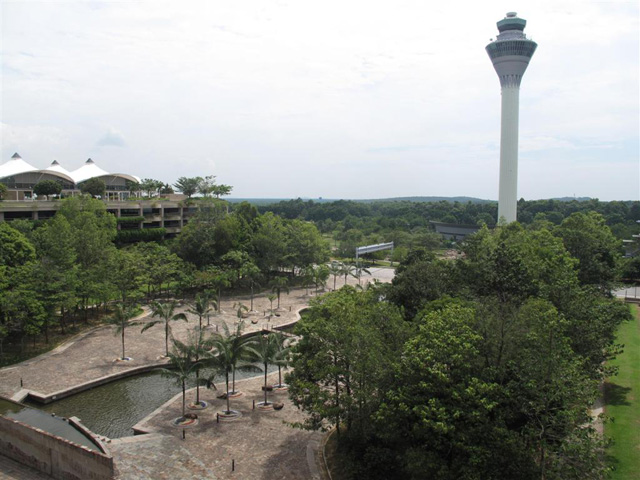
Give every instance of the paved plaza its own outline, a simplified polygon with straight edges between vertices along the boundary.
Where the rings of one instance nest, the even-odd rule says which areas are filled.
[[[323,479],[318,456],[323,434],[294,428],[288,424],[304,420],[303,413],[293,406],[285,392],[270,394],[270,399],[285,404],[281,411],[253,411],[253,401],[259,402],[263,397],[262,389],[263,376],[236,382],[243,394],[231,400],[231,407],[243,413],[240,418],[216,422],[216,414],[225,408],[225,402],[215,397],[218,392],[201,389],[202,398],[211,403],[208,408],[199,412],[198,425],[185,429],[186,435],[182,439],[182,429],[171,425],[171,420],[181,415],[181,394],[146,419],[145,428],[150,434],[113,440],[108,443],[118,472],[118,480],[206,479],[224,478],[249,479]],[[134,359],[130,362],[115,362],[122,355],[120,337],[114,335],[115,327],[101,327],[79,335],[53,351],[22,363],[0,370],[0,395],[11,397],[25,389],[48,395],[106,376],[117,374],[130,369],[164,363],[164,327],[158,325],[141,334],[139,326],[126,329],[126,355]],[[314,296],[312,290],[296,288],[289,294],[282,293],[279,317],[262,316],[271,306],[265,294],[254,298],[254,308],[263,314],[245,320],[247,332],[268,329],[295,321],[299,310],[305,307]],[[227,298],[223,291],[222,314],[210,316],[210,331],[220,330],[225,322],[232,330],[237,321],[234,306],[238,301],[249,306],[249,297]],[[198,321],[198,317],[188,313],[189,322],[171,322],[173,334],[179,340],[186,340],[187,333]],[[393,278],[393,270],[372,268],[372,275],[362,276],[363,284],[375,279],[387,283]],[[23,479],[20,475],[0,461],[0,479]],[[344,278],[337,278],[337,287],[344,285]],[[278,381],[276,372],[270,376],[270,382]],[[357,279],[349,278],[349,284],[358,284]],[[145,312],[140,321],[150,320]],[[333,287],[333,276],[326,284]],[[188,402],[195,393],[188,392]],[[182,306],[179,311],[185,311],[189,306]],[[236,469],[232,473],[232,460]],[[218,382],[218,389],[225,388]]]

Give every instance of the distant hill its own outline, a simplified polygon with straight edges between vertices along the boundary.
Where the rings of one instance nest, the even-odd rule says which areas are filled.
[[[369,203],[374,202],[396,202],[400,201],[421,202],[438,202],[443,201],[465,203],[471,202],[472,203],[488,203],[497,202],[494,200],[489,200],[472,197],[461,196],[453,197],[431,196],[415,196],[411,197],[398,197],[379,199],[353,200],[357,202],[365,202]]]
[[[306,201],[312,200],[315,203],[324,203],[333,202],[341,200],[365,203],[382,202],[395,202],[399,201],[422,202],[437,202],[442,201],[468,203],[466,202],[477,203],[488,203],[496,201],[463,196],[457,197],[442,197],[432,196],[428,197],[419,196],[415,197],[400,197],[377,199],[341,199],[319,198],[301,198],[301,200]],[[255,205],[266,205],[276,203],[283,201],[296,200],[293,198],[228,198],[227,200],[232,203],[238,203],[246,201]]]
[[[487,203],[497,203],[497,200],[490,200],[464,196],[449,197],[439,196],[413,196],[409,197],[398,197],[375,199],[341,199],[319,198],[300,198],[304,201],[312,200],[315,203],[325,203],[343,200],[365,203],[382,202],[398,202],[402,201],[417,202],[436,202],[445,201],[450,202],[486,204]],[[232,203],[239,203],[245,201],[255,205],[267,205],[277,203],[283,201],[296,200],[293,198],[228,198],[227,200]],[[589,197],[560,197],[551,199],[553,200],[566,202],[573,201],[584,202],[592,199]]]

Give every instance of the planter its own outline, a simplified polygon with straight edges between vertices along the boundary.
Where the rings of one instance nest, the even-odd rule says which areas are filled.
[[[190,415],[196,415],[194,414],[187,414],[183,417],[176,418],[171,422],[173,426],[183,428],[187,428],[192,427],[198,424],[197,415],[196,418],[190,418]]]
[[[207,402],[203,401],[199,401],[201,402],[195,403],[195,402],[188,405],[187,406],[188,409],[193,410],[203,410],[207,408],[209,406]]]

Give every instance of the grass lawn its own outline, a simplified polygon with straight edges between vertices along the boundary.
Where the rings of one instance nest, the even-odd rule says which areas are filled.
[[[640,309],[635,305],[631,305],[633,321],[622,324],[618,333],[617,342],[624,345],[624,352],[611,362],[620,369],[617,376],[609,378],[605,384],[605,413],[613,420],[605,424],[605,434],[614,441],[608,452],[614,469],[611,478],[615,480],[627,480],[639,478],[640,474]]]

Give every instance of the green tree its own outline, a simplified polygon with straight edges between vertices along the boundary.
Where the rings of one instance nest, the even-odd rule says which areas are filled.
[[[289,280],[285,277],[275,277],[270,283],[271,288],[273,293],[277,294],[277,309],[280,310],[280,302],[281,292],[283,291],[288,294],[290,293],[289,284]]]
[[[196,294],[194,303],[191,306],[187,311],[187,312],[198,316],[199,322],[199,329],[203,330],[202,329],[202,320],[205,316],[209,319],[209,315],[213,310],[211,307],[211,300],[207,292]]]
[[[406,478],[429,478],[446,479],[469,478],[529,478],[525,473],[509,465],[505,458],[517,459],[517,452],[501,442],[499,454],[492,449],[491,441],[502,438],[502,431],[494,428],[490,420],[497,413],[499,396],[498,385],[488,382],[478,375],[478,367],[481,363],[480,349],[481,337],[473,330],[474,310],[452,305],[419,317],[419,332],[407,342],[397,363],[393,382],[386,391],[380,408],[375,415],[377,426],[384,426],[380,433],[386,443],[392,445],[399,458],[394,467],[404,472]],[[403,478],[403,474],[396,474],[393,478]]]
[[[122,354],[121,360],[129,360],[125,353],[125,332],[126,328],[138,324],[131,323],[130,320],[135,317],[136,313],[137,305],[117,303],[113,315],[108,322],[116,326],[115,335],[121,334]]]
[[[372,289],[366,292],[360,292],[351,287],[345,287],[312,300],[310,313],[299,321],[294,332],[302,338],[293,348],[292,372],[286,378],[294,404],[309,414],[303,425],[307,428],[319,429],[326,425],[335,425],[339,434],[343,432],[343,423],[355,439],[369,429],[371,412],[375,409],[392,372],[391,363],[407,337],[407,328],[397,308],[379,300],[380,293]]]
[[[334,283],[333,290],[336,290],[336,285],[337,277],[342,275],[343,271],[343,266],[344,265],[339,262],[332,262],[332,263],[328,265],[328,267],[330,275],[333,275],[334,279]]]
[[[289,267],[293,269],[301,269],[307,266],[324,263],[329,259],[329,247],[327,243],[313,224],[299,220],[291,220],[285,224],[287,252],[286,261]]]
[[[8,191],[8,187],[3,183],[0,182],[0,201],[4,200],[5,196],[6,196]]]
[[[251,239],[251,253],[261,271],[266,274],[278,270],[278,268],[285,265],[285,259],[287,252],[286,234],[284,225],[281,219],[271,213],[267,213],[254,220],[255,231]]]
[[[192,360],[192,351],[188,345],[177,340],[173,339],[173,346],[172,351],[167,354],[172,369],[162,369],[162,375],[168,377],[175,379],[176,383],[182,387],[182,415],[181,420],[185,419],[186,409],[186,386],[187,382],[196,369],[198,364]]]
[[[197,268],[202,269],[215,264],[219,259],[219,249],[217,245],[217,236],[220,232],[216,232],[217,225],[223,220],[226,215],[226,211],[222,205],[213,205],[213,206],[199,210],[193,217],[189,219],[189,223],[183,227],[181,232],[173,245],[173,249],[176,254],[180,256],[183,260],[194,264]]]
[[[145,192],[147,197],[150,198],[156,196],[159,191],[164,187],[164,183],[158,180],[148,178],[144,178],[139,185],[140,189]]]
[[[104,198],[106,191],[106,184],[103,179],[97,178],[91,178],[84,181],[79,185],[82,193],[90,195],[95,198],[99,197]]]
[[[106,211],[105,203],[89,197],[83,196],[64,199],[58,214],[66,218],[71,228],[71,232],[78,270],[78,287],[76,293],[80,299],[87,319],[89,302],[99,298],[108,287],[108,268],[110,257],[114,254],[115,250],[113,243],[116,233],[116,220],[114,216]]]
[[[174,313],[178,304],[174,301],[173,301],[169,303],[152,302],[150,306],[152,311],[152,317],[161,317],[157,320],[153,320],[145,324],[140,333],[142,333],[159,323],[164,323],[165,331],[165,356],[169,357],[169,338],[171,335],[171,331],[170,322],[175,321],[189,321],[184,313]]]
[[[135,300],[142,295],[139,291],[144,273],[143,259],[138,249],[125,249],[120,249],[114,250],[109,260],[108,269],[110,281],[117,291],[119,299],[123,304],[129,303],[131,299]]]
[[[586,213],[575,213],[564,220],[554,233],[562,239],[566,248],[579,262],[578,269],[580,282],[585,285],[596,285],[605,292],[609,292],[617,279],[621,256],[621,242],[615,238],[606,224],[603,216],[594,212]]]
[[[249,343],[250,339],[242,337],[243,322],[239,322],[232,334],[225,322],[222,325],[224,334],[215,333],[211,338],[211,344],[220,372],[225,376],[227,408],[224,413],[229,414],[233,413],[230,407],[230,396],[235,393],[235,370],[259,371],[260,370],[248,362],[252,359],[252,354]],[[232,388],[230,391],[229,378],[231,373],[233,381]]]
[[[263,388],[264,394],[264,406],[269,405],[267,393],[267,382],[268,366],[276,361],[276,357],[278,353],[278,348],[277,341],[274,334],[263,334],[258,336],[251,347],[253,350],[255,360],[263,365],[264,379],[264,384]]]
[[[47,198],[51,195],[59,195],[62,191],[62,185],[54,180],[42,180],[36,184],[33,188],[34,193],[39,196],[46,196]]]
[[[13,228],[5,221],[0,224],[0,265],[8,267],[17,267],[23,265],[28,262],[35,260],[35,248],[24,234]]]
[[[313,277],[313,282],[315,289],[316,296],[318,295],[318,291],[321,286],[323,289],[329,277],[330,273],[328,267],[325,265],[317,265],[313,267],[312,273]]]
[[[233,188],[233,187],[228,185],[222,184],[218,184],[220,185],[213,185],[211,192],[214,195],[219,199],[221,196],[225,196],[230,194]]]
[[[203,181],[202,177],[194,177],[190,178],[186,177],[181,177],[175,182],[174,186],[177,190],[188,196],[188,198],[197,193],[199,185]]]
[[[76,294],[78,274],[77,257],[73,245],[73,233],[70,225],[64,216],[57,215],[33,233],[33,239],[36,246],[37,260],[35,267],[34,286],[47,312],[44,322],[45,341],[49,342],[49,325],[55,315],[60,311],[60,325],[63,335],[65,330],[65,313],[75,305],[77,299]]]

